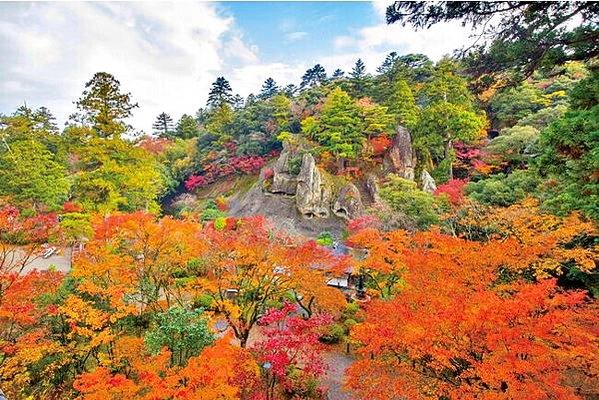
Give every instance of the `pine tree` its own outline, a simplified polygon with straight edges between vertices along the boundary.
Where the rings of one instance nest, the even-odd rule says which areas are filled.
[[[294,97],[298,90],[297,86],[293,84],[288,84],[283,90],[283,92],[286,96],[291,98]]]
[[[303,75],[302,80],[300,86],[301,89],[305,89],[307,87],[314,87],[325,82],[326,80],[326,72],[324,68],[320,64],[316,64],[315,66],[307,70],[305,74]]]
[[[173,130],[173,121],[170,115],[164,112],[158,115],[155,122],[154,122],[152,127],[157,135],[164,138],[168,138],[172,136]]]
[[[131,93],[121,93],[120,87],[120,83],[113,75],[103,72],[95,73],[91,80],[86,83],[84,91],[81,98],[76,102],[76,106],[80,110],[81,114],[75,114],[70,117],[77,122],[91,125],[99,136],[105,138],[118,137],[131,128],[123,121],[132,115],[132,110],[139,105],[136,103],[131,103]]]
[[[381,74],[386,74],[392,71],[394,65],[398,58],[397,53],[395,52],[390,52],[386,57],[382,64],[377,68],[377,72]]]
[[[350,74],[351,78],[351,92],[354,97],[362,97],[365,95],[366,83],[367,79],[365,71],[365,66],[364,62],[360,59],[358,59],[355,64],[355,65]]]
[[[364,62],[360,59],[358,59],[355,64],[354,68],[353,68],[351,74],[350,72],[351,77],[357,80],[363,78],[365,75],[365,67],[366,69]]]
[[[270,77],[263,83],[262,88],[260,94],[259,92],[258,98],[264,100],[268,99],[274,96],[278,93],[279,89],[275,81],[275,80]]]
[[[223,77],[218,77],[213,84],[208,96],[207,106],[216,107],[224,103],[232,104],[234,100],[234,96],[232,94],[232,89],[229,82]]]
[[[342,79],[344,78],[345,72],[340,69],[336,69],[333,74],[332,77],[333,80],[337,80]]]

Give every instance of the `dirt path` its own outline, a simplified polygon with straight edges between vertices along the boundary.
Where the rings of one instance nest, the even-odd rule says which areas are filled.
[[[328,394],[328,400],[348,400],[352,399],[350,394],[343,390],[343,382],[346,369],[354,362],[353,356],[347,354],[340,348],[335,351],[324,353],[324,360],[327,365],[328,370],[325,376],[322,380],[323,385],[329,389]]]

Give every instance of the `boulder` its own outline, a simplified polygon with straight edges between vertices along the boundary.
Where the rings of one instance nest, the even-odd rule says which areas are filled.
[[[289,170],[289,162],[293,155],[289,149],[285,147],[272,167],[273,174],[272,178],[272,182],[268,182],[264,187],[267,191],[274,194],[295,195],[297,186],[296,176],[292,175]]]
[[[410,133],[408,129],[400,125],[396,128],[396,134],[389,150],[385,157],[384,163],[388,169],[392,172],[406,179],[414,180],[415,176],[414,174],[415,160],[414,152],[412,146]]]
[[[432,176],[425,170],[423,170],[421,176],[421,182],[422,190],[428,193],[433,193],[437,188],[436,183]]]
[[[327,218],[330,214],[329,210],[331,197],[331,191],[329,186],[325,183],[312,155],[306,152],[303,157],[300,171],[297,177],[296,200],[296,206],[298,210],[304,217],[311,218]]]
[[[380,203],[381,199],[379,194],[379,190],[378,179],[375,174],[369,174],[366,178],[365,185],[366,189],[372,200],[375,204]]]
[[[332,209],[334,214],[341,218],[349,220],[354,218],[360,215],[363,207],[360,192],[354,184],[349,183],[341,189]]]

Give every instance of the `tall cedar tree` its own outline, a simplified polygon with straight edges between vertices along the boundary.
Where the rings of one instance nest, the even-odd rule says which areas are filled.
[[[197,121],[191,116],[187,114],[183,114],[177,124],[175,135],[182,139],[189,139],[195,137],[199,135],[199,130]]]
[[[99,72],[94,75],[92,79],[86,83],[82,96],[76,103],[77,109],[82,113],[72,115],[71,119],[86,125],[91,125],[97,134],[103,138],[108,138],[119,137],[131,128],[123,121],[132,115],[132,110],[139,105],[136,103],[131,103],[131,93],[122,93],[120,87],[120,82],[111,74],[104,72]]]

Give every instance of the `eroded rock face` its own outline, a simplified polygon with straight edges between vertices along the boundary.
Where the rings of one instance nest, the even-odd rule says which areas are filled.
[[[341,189],[332,209],[334,214],[341,218],[349,220],[361,215],[363,205],[362,204],[361,195],[357,187],[350,182]]]
[[[436,183],[432,176],[425,170],[423,170],[421,176],[421,180],[422,190],[428,193],[433,193],[437,188]]]
[[[322,176],[316,165],[314,158],[311,154],[307,153],[303,155],[301,169],[297,177],[296,198],[296,206],[299,212],[306,218],[327,218],[330,214],[329,210],[331,199],[331,188],[323,182]]]
[[[392,145],[385,158],[385,163],[392,172],[406,179],[414,180],[415,176],[414,175],[415,159],[411,141],[411,136],[409,130],[402,126],[397,126],[396,133]]]
[[[272,181],[266,189],[269,192],[274,194],[295,195],[297,184],[296,176],[290,173],[289,166],[289,162],[292,156],[291,152],[288,148],[284,148],[279,157],[272,168],[273,172]]]
[[[381,197],[380,199],[379,191],[378,178],[373,174],[369,174],[366,178],[365,184],[366,190],[367,190],[369,195],[371,196],[373,203],[377,204],[381,202]]]

